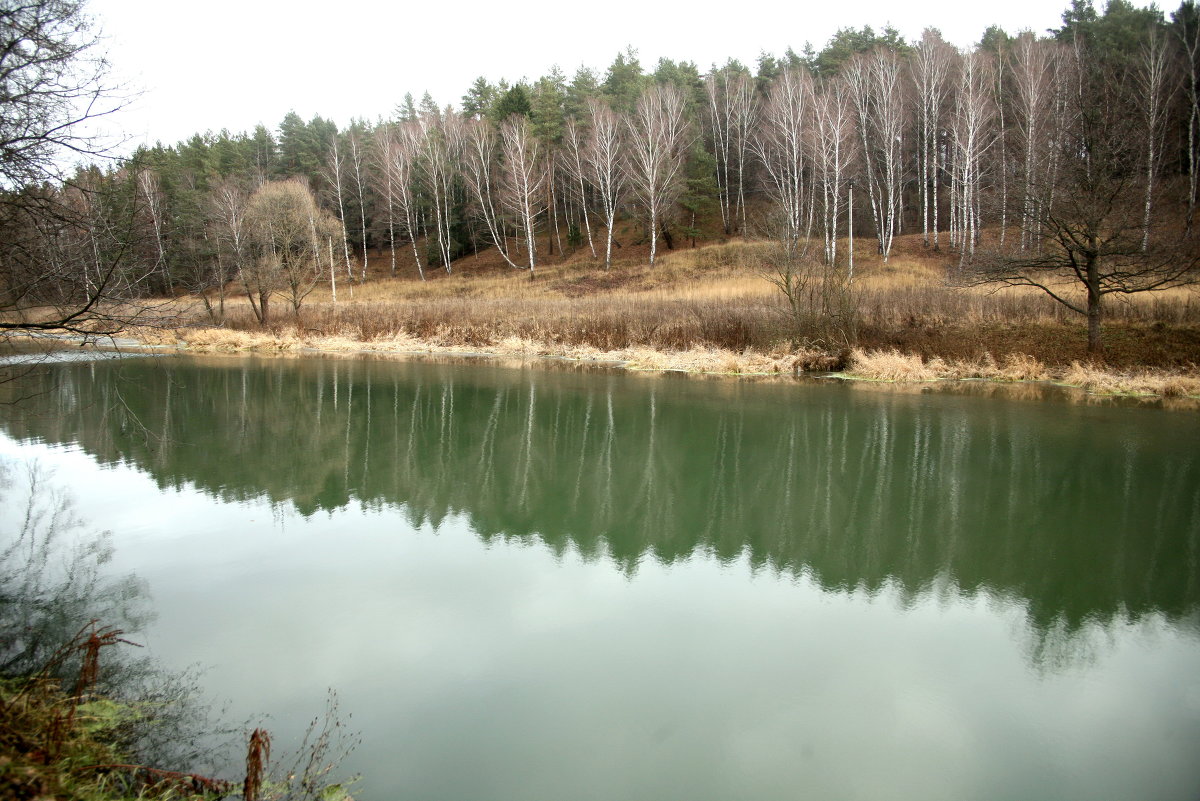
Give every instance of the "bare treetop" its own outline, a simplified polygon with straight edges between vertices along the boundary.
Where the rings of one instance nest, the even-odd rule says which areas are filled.
[[[117,111],[124,103],[110,77],[109,65],[98,46],[98,37],[82,3],[71,0],[0,0],[0,188],[12,190],[24,184],[55,178],[60,160],[73,155],[91,158],[106,152],[103,142],[89,122]]]

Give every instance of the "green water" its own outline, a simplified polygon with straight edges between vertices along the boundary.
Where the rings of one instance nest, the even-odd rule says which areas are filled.
[[[4,413],[0,457],[49,465],[97,527],[114,530],[118,568],[147,579],[159,616],[144,639],[168,665],[206,664],[205,687],[239,713],[268,712],[279,743],[296,736],[332,685],[365,741],[346,766],[362,773],[360,799],[861,799],[1197,798],[1200,787],[1200,415],[1058,402],[863,391],[843,385],[755,384],[578,371],[320,359],[271,361],[136,358],[55,365],[3,390],[34,396]]]

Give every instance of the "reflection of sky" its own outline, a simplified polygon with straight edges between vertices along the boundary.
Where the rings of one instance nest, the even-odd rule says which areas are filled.
[[[1024,610],[1019,603],[983,593],[971,598],[936,590],[902,604],[900,592],[824,594],[811,582],[698,556],[666,566],[647,557],[630,578],[604,560],[586,562],[570,551],[560,559],[542,545],[479,540],[460,517],[414,531],[399,511],[347,509],[308,518],[261,503],[225,504],[189,489],[160,491],[145,475],[126,467],[102,469],[78,450],[17,443],[0,436],[0,459],[37,457],[74,491],[87,519],[116,533],[116,568],[148,579],[160,618],[144,640],[168,665],[209,664],[205,682],[215,696],[232,698],[233,716],[269,711],[279,746],[320,709],[326,686],[334,686],[365,740],[350,765],[365,774],[363,799],[712,798],[1194,798],[1200,786],[1200,641],[1157,620],[1086,631],[1077,654],[1047,670],[1032,664]]]

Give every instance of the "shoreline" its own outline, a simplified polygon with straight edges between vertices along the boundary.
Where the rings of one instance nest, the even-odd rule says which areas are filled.
[[[569,346],[509,337],[485,347],[441,343],[409,336],[364,340],[325,335],[287,336],[213,328],[134,330],[123,336],[90,341],[78,336],[42,335],[21,337],[28,341],[68,343],[91,349],[114,351],[170,352],[189,355],[264,356],[343,356],[356,358],[513,361],[520,364],[567,365],[648,374],[670,374],[717,380],[838,381],[851,386],[903,393],[942,392],[1085,400],[1090,403],[1118,403],[1200,411],[1200,372],[1151,369],[1116,371],[1075,363],[1067,367],[1048,367],[1029,357],[1011,356],[998,363],[989,357],[968,362],[928,359],[887,350],[865,351],[856,349],[840,355],[805,349],[764,353],[748,350],[740,353],[713,348],[693,348],[686,351],[667,351],[644,347],[607,351],[585,346]]]

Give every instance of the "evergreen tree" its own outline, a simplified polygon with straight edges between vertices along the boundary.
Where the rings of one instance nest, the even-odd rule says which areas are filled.
[[[848,28],[839,29],[815,58],[815,73],[819,76],[830,76],[841,71],[844,64],[855,54],[868,52],[877,47],[884,47],[902,55],[907,54],[911,49],[900,35],[897,30],[889,25],[884,27],[882,34],[876,34],[871,26],[867,25],[860,29]]]
[[[255,127],[253,134],[248,139],[246,143],[249,150],[249,160],[252,167],[258,174],[259,179],[256,183],[275,175],[278,165],[278,153],[275,137],[264,125],[260,124]]]
[[[462,111],[465,117],[482,117],[487,116],[496,98],[496,88],[485,77],[480,76],[472,84],[462,99]]]
[[[585,67],[581,66],[576,72],[570,83],[566,88],[564,100],[564,115],[579,120],[585,119],[587,115],[588,101],[599,96],[600,92],[599,82],[595,72]]]
[[[566,80],[564,74],[555,65],[548,75],[540,79],[533,88],[530,113],[534,135],[545,144],[556,144],[561,140],[565,115]]]
[[[636,105],[646,84],[646,80],[635,50],[630,46],[623,52],[618,53],[612,65],[608,69],[600,91],[608,99],[612,108],[618,112],[631,113]]]
[[[528,117],[532,115],[532,105],[529,91],[523,83],[517,83],[502,94],[493,106],[490,118],[498,125],[513,115]]]
[[[980,48],[995,55],[1007,53],[1012,46],[1013,38],[998,25],[991,25],[984,31],[979,44]],[[941,32],[937,32],[939,37]]]
[[[697,67],[694,62],[685,61],[677,63],[667,58],[660,58],[652,77],[656,83],[668,83],[676,86],[681,90],[688,105],[688,114],[690,119],[695,119],[699,108],[703,108],[707,101],[705,88]]]
[[[685,187],[678,201],[682,211],[680,219],[682,234],[689,238],[692,247],[696,247],[696,239],[703,231],[701,224],[705,216],[709,214],[715,206],[718,193],[718,187],[716,179],[716,159],[703,145],[702,140],[698,139],[693,142],[685,168]]]
[[[419,107],[417,117],[425,119],[436,119],[440,120],[442,116],[441,110],[432,96],[430,92],[426,91],[423,94]]]
[[[282,175],[295,174],[302,171],[302,164],[305,160],[305,123],[295,111],[289,111],[280,123],[278,139],[279,169]]]
[[[759,93],[764,95],[771,84],[778,76],[782,70],[780,63],[772,54],[762,51],[757,60],[756,82]]]
[[[397,105],[395,112],[396,119],[400,122],[415,122],[417,119],[417,111],[415,105],[413,96],[411,92],[406,92],[403,99],[402,103]]]

